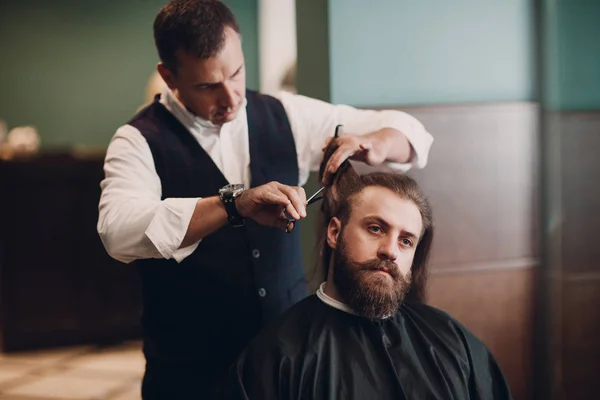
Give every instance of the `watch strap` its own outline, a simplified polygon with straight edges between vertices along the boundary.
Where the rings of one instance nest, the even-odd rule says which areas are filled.
[[[235,196],[231,193],[224,193],[220,196],[223,203],[228,216],[227,219],[230,224],[235,227],[240,227],[245,225],[245,220],[239,213],[236,206],[235,201],[237,196]]]

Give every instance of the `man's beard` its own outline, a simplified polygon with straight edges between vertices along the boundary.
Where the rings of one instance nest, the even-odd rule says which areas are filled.
[[[374,259],[360,263],[352,260],[348,257],[345,244],[342,237],[342,240],[334,251],[334,268],[333,281],[339,294],[348,305],[356,312],[362,316],[371,319],[385,319],[396,313],[410,288],[410,274],[406,279],[401,273],[398,267],[393,261],[387,260]],[[387,271],[391,276],[387,276],[383,273],[376,271]]]

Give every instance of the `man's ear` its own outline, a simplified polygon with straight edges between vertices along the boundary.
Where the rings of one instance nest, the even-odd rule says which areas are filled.
[[[169,69],[161,62],[159,62],[157,66],[157,70],[163,80],[171,90],[175,90],[175,77],[173,72]]]
[[[335,249],[337,246],[339,238],[341,231],[341,222],[336,216],[330,219],[327,230],[327,242],[330,248]]]

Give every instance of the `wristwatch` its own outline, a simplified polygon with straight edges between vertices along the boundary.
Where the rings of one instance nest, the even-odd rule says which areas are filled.
[[[245,219],[239,214],[237,209],[235,203],[236,198],[242,194],[246,188],[243,184],[229,184],[219,189],[219,194],[220,198],[224,205],[228,216],[228,220],[230,224],[234,227],[241,227],[245,225]]]

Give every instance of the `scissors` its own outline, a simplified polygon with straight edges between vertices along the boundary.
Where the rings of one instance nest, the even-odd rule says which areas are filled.
[[[318,195],[325,189],[325,185],[318,190],[307,200],[306,205],[307,206],[314,203],[324,198]],[[292,232],[295,226],[295,220],[289,217],[287,213],[284,208],[284,214],[288,219],[285,232],[288,233]],[[337,125],[335,129],[334,138],[339,137],[339,133],[343,125]]]
[[[311,204],[315,203],[320,200],[324,198],[323,197],[318,195],[326,188],[323,186],[318,190],[307,200],[306,205],[307,207]],[[290,233],[294,229],[296,220],[293,220],[295,219],[289,217],[288,213],[285,210],[284,213],[288,219],[286,224],[286,228],[285,232]]]

